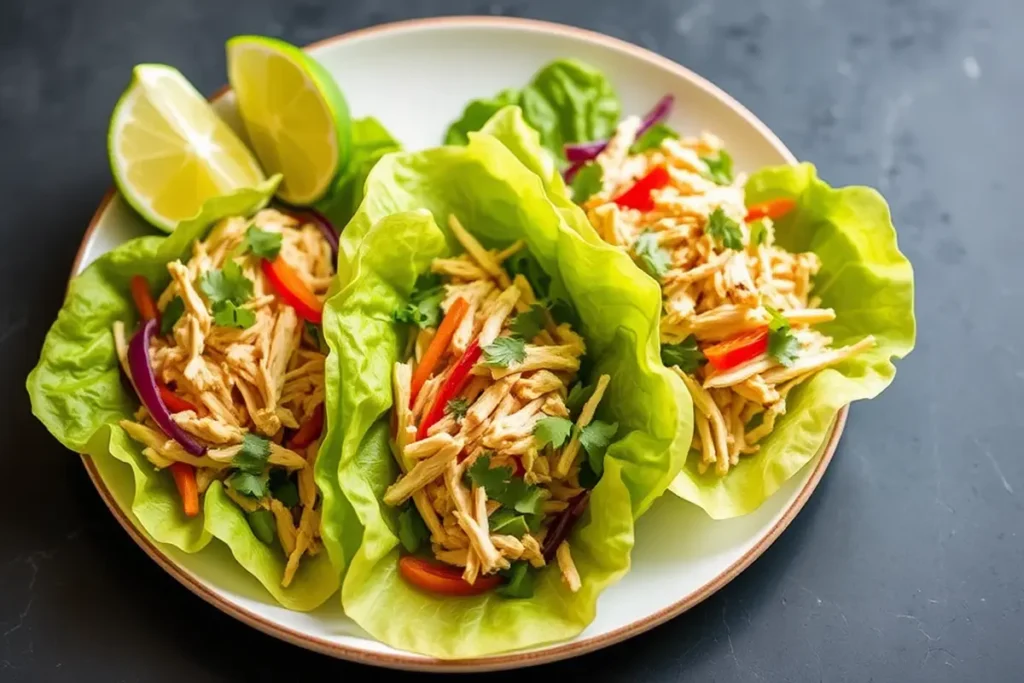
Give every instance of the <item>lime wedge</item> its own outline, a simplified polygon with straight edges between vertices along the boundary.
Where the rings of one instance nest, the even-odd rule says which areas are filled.
[[[350,132],[348,108],[343,95],[329,73],[314,60],[295,47],[277,39],[254,36],[239,36],[227,41],[227,58],[229,77],[250,142],[265,171],[270,174],[281,173],[284,179],[278,189],[278,196],[288,203],[301,205],[312,204],[328,192],[335,177],[345,169],[350,153]]]
[[[216,113],[180,72],[168,66],[144,64],[135,67],[132,81],[114,108],[108,134],[108,152],[115,182],[125,199],[154,226],[169,232],[182,220],[191,218],[199,212],[206,200],[226,195],[240,189],[257,187],[265,177],[256,159],[234,132]]]

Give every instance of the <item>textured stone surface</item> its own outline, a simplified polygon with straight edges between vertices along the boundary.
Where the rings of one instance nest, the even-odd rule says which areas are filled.
[[[290,680],[300,670],[308,681],[366,677],[370,670],[301,651],[241,626],[185,591],[140,552],[109,516],[76,459],[65,452],[30,415],[22,384],[59,303],[79,238],[109,181],[104,142],[108,115],[136,61],[177,64],[207,94],[224,82],[223,40],[235,33],[266,33],[302,43],[383,21],[444,13],[527,15],[585,26],[641,44],[695,69],[740,99],[834,184],[875,184],[890,198],[903,248],[917,269],[920,342],[891,389],[877,401],[855,407],[835,461],[806,509],[775,545],[742,576],[695,610],[627,644],[535,672],[551,678],[635,681],[1019,681],[1024,648],[1022,510],[1024,471],[1021,450],[1024,401],[1024,288],[1018,271],[1024,243],[1017,206],[1024,145],[1017,122],[1024,107],[1024,7],[1019,0],[894,0],[516,1],[368,0],[280,2],[8,0],[0,5],[0,190],[4,218],[0,234],[0,347],[0,426],[11,439],[0,458],[0,681],[155,681]]]

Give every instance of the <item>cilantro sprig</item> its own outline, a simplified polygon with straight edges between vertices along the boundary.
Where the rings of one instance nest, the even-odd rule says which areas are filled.
[[[656,235],[649,231],[643,231],[634,242],[632,250],[638,263],[644,271],[659,281],[667,272],[671,264],[669,253],[659,245]]]
[[[700,367],[707,363],[707,359],[698,344],[695,335],[691,334],[678,344],[663,344],[661,348],[661,357],[665,366],[676,366],[685,373],[692,374]]]
[[[261,258],[272,261],[276,259],[280,251],[282,243],[282,235],[278,232],[265,231],[255,226],[250,226],[245,233],[245,244],[247,249],[255,255]]]
[[[571,182],[572,193],[573,201],[578,204],[583,204],[592,196],[600,191],[603,186],[603,167],[594,161],[587,161],[576,173]]]
[[[539,487],[527,484],[521,477],[513,477],[513,469],[508,466],[491,467],[491,455],[486,453],[479,456],[468,470],[467,475],[474,485],[485,488],[489,498],[496,500],[508,509],[524,514],[541,514],[542,491]]]
[[[408,303],[404,305],[394,312],[393,317],[397,322],[416,325],[421,328],[436,327],[440,322],[442,316],[441,311],[441,304],[444,298],[444,289],[439,275],[427,273],[420,276],[416,282]]]
[[[770,315],[768,345],[768,354],[776,359],[782,365],[789,368],[799,356],[800,348],[800,342],[793,333],[790,324],[778,310],[766,304],[765,308]]]
[[[704,161],[708,168],[707,178],[719,185],[728,185],[732,183],[733,179],[733,161],[731,156],[726,150],[722,149],[713,157],[700,157]]]
[[[484,363],[491,367],[500,367],[507,368],[524,360],[526,356],[525,341],[517,337],[498,337],[490,344],[482,348]]]
[[[734,220],[726,215],[721,207],[716,207],[709,217],[704,231],[726,249],[739,250],[743,248],[742,235],[739,224]]]
[[[677,139],[679,136],[675,131],[663,123],[659,122],[654,124],[637,139],[630,148],[630,154],[636,154],[641,153],[651,149],[658,148],[665,139]]]

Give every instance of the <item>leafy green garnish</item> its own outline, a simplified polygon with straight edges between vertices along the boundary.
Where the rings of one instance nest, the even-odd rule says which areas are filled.
[[[585,404],[593,394],[595,389],[593,385],[585,385],[581,382],[577,382],[570,390],[566,402],[566,406],[569,411],[571,416],[577,417]]]
[[[769,323],[768,353],[784,366],[788,367],[792,365],[800,354],[800,342],[793,333],[789,322],[775,308],[766,305],[765,307],[771,317]]]
[[[510,329],[514,335],[528,341],[537,336],[544,327],[546,309],[543,305],[535,303],[526,311],[515,316],[509,324]]]
[[[212,307],[213,319],[215,324],[222,327],[246,329],[256,323],[256,315],[252,310],[237,306],[232,300],[225,300],[215,303]]]
[[[183,299],[179,296],[175,296],[167,305],[160,316],[160,331],[161,335],[166,335],[171,333],[174,326],[184,313],[185,307]]]
[[[668,270],[671,263],[668,252],[661,248],[655,234],[644,230],[634,242],[632,249],[639,264],[643,270],[656,279],[661,279]]]
[[[517,275],[522,275],[530,285],[536,298],[543,299],[547,297],[550,287],[551,279],[528,249],[522,249],[510,257],[504,262],[504,266],[512,279]]]
[[[272,261],[277,258],[281,248],[282,242],[282,237],[281,233],[268,231],[263,230],[255,226],[250,226],[245,233],[245,244],[249,251],[261,258]]]
[[[441,304],[444,298],[444,289],[439,275],[429,273],[420,276],[417,280],[410,298],[409,302],[397,310],[394,314],[394,319],[398,322],[416,325],[421,328],[436,327],[441,319]]]
[[[522,478],[513,476],[513,468],[506,466],[490,468],[490,454],[483,454],[477,458],[466,474],[473,484],[486,489],[488,497],[497,501],[507,508],[526,514],[536,514],[541,512],[542,492],[539,487],[526,484]]]
[[[458,397],[448,401],[445,406],[444,413],[451,416],[457,421],[465,417],[469,407],[469,401],[463,397]]]
[[[234,260],[228,260],[221,269],[215,269],[205,272],[199,279],[200,290],[204,293],[212,305],[224,301],[230,301],[239,305],[245,302],[252,296],[253,284],[249,279],[245,277],[240,266]]]
[[[507,582],[498,588],[497,592],[504,597],[515,599],[527,599],[533,597],[534,591],[535,575],[527,561],[515,561],[508,570],[504,570],[501,574],[507,578]]]
[[[762,244],[767,238],[767,228],[763,220],[759,220],[749,225],[750,231],[750,243],[755,246]]]
[[[603,167],[594,161],[587,161],[575,174],[571,182],[573,201],[578,204],[583,204],[592,196],[601,191],[603,184]]]
[[[691,334],[678,344],[662,344],[661,351],[661,356],[663,364],[669,367],[676,366],[685,373],[691,374],[706,363],[707,359],[699,347],[695,335]]]
[[[484,363],[489,366],[507,368],[514,364],[522,362],[526,358],[525,341],[516,337],[498,337],[490,344],[483,348]]]
[[[708,172],[707,177],[718,185],[728,185],[732,183],[733,179],[733,161],[731,156],[726,150],[720,149],[715,157],[700,157],[708,167]]]
[[[261,474],[265,468],[269,458],[271,450],[270,441],[255,434],[249,432],[244,435],[240,450],[232,457],[232,465],[241,471],[253,474]]]
[[[600,477],[603,472],[603,463],[604,455],[618,429],[618,423],[607,423],[596,420],[581,429],[579,437],[580,444],[588,454],[588,463],[595,474]]]
[[[227,485],[242,495],[254,498],[263,498],[268,492],[267,478],[260,474],[255,474],[244,471],[235,471],[227,480]]]
[[[533,433],[538,449],[550,444],[555,449],[562,447],[569,440],[573,427],[573,422],[563,417],[552,416],[539,419],[535,426]]]
[[[285,470],[275,469],[271,471],[269,478],[269,487],[271,496],[279,501],[287,508],[291,509],[298,505],[300,501],[296,484]]]
[[[430,534],[418,511],[412,504],[407,504],[398,516],[398,538],[407,552],[414,553],[429,539]]]
[[[679,137],[677,133],[665,124],[660,122],[654,124],[637,139],[630,148],[630,154],[636,154],[641,153],[654,148],[658,148],[665,139],[675,139]]]
[[[519,538],[528,533],[530,529],[525,516],[506,509],[498,509],[489,519],[489,525],[491,533],[509,535]]]
[[[269,545],[273,543],[276,533],[276,526],[274,516],[269,510],[263,509],[258,509],[254,511],[246,513],[247,520],[255,536],[263,543]]]
[[[705,232],[727,249],[742,250],[742,233],[738,223],[726,215],[719,205],[711,214],[705,227]]]

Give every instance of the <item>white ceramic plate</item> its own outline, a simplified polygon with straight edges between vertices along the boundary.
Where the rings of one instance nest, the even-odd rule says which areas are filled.
[[[753,514],[737,519],[714,523],[699,509],[667,493],[638,524],[632,571],[601,597],[596,620],[574,640],[528,651],[472,660],[442,661],[394,650],[372,639],[343,614],[337,598],[310,614],[290,612],[274,604],[262,587],[233,561],[224,545],[214,542],[201,553],[190,555],[155,543],[140,530],[130,510],[132,486],[129,470],[110,458],[99,464],[84,459],[91,478],[112,512],[142,549],[189,589],[218,608],[271,635],[333,656],[389,667],[437,670],[481,670],[517,667],[575,656],[629,638],[685,611],[718,590],[752,562],[775,540],[806,502],[830,460],[847,414],[844,408],[817,457]],[[712,130],[726,141],[739,169],[749,171],[765,165],[795,162],[791,153],[761,122],[735,101],[709,83],[680,66],[643,49],[588,31],[532,21],[489,18],[461,18],[405,22],[360,31],[311,45],[308,50],[334,75],[346,94],[354,116],[375,115],[410,149],[434,146],[468,100],[525,83],[538,68],[554,58],[570,56],[585,60],[606,72],[622,97],[625,113],[642,113],[666,92],[675,94],[678,104],[669,124],[682,131]],[[111,191],[100,206],[85,237],[74,270],[76,274],[97,257],[132,236],[153,232]],[[235,120],[231,93],[223,90],[216,98],[216,107],[230,121]]]

